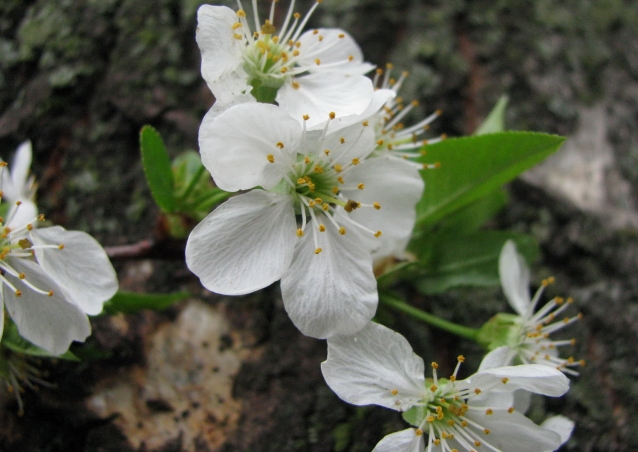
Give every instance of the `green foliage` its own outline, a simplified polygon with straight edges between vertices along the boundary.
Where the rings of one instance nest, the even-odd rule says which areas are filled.
[[[8,321],[5,325],[1,343],[2,346],[12,351],[36,357],[41,357],[61,359],[75,361],[79,361],[79,358],[75,356],[72,352],[68,351],[60,355],[54,355],[28,341],[19,335],[17,326],[12,321]]]
[[[515,347],[520,341],[522,325],[522,320],[520,316],[509,313],[498,313],[480,328],[477,335],[477,342],[490,351],[501,346],[506,346]]]
[[[108,314],[125,313],[135,313],[145,309],[161,310],[166,308],[177,302],[181,301],[189,297],[191,293],[185,292],[178,292],[167,294],[153,294],[125,292],[118,292],[113,298],[104,304],[104,312]]]
[[[558,136],[527,132],[502,132],[494,134],[449,139],[427,147],[427,155],[419,158],[422,163],[435,161],[440,162],[441,168],[434,170],[424,170],[422,174],[426,184],[424,194],[417,206],[417,226],[432,225],[441,220],[448,214],[486,195],[546,158],[560,147],[565,138]]]
[[[147,125],[142,128],[140,135],[140,142],[143,167],[153,197],[159,207],[165,212],[174,212],[176,209],[176,200],[174,196],[174,183],[170,160],[164,143],[159,133],[151,126]]]
[[[508,96],[504,95],[499,98],[499,99],[494,107],[488,116],[475,132],[474,135],[481,135],[501,132],[505,131],[505,112],[508,101]]]
[[[510,239],[516,243],[518,251],[529,261],[533,261],[539,254],[538,245],[532,236],[506,231],[492,231],[488,230],[472,232],[460,235],[444,233],[434,236],[431,245],[429,259],[422,263],[419,267],[415,284],[418,290],[427,294],[441,293],[451,288],[461,286],[470,286],[489,287],[499,285],[498,261],[501,249],[506,241]]]

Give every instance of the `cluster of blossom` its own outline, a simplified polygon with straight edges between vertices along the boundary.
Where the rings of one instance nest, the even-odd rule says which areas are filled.
[[[562,395],[568,390],[567,368],[576,362],[560,359],[554,350],[565,342],[548,340],[548,335],[568,322],[548,324],[562,308],[559,298],[533,314],[542,290],[530,301],[528,270],[512,243],[506,244],[501,257],[501,274],[505,294],[518,314],[516,334],[510,335],[510,342],[490,351],[476,375],[457,381],[458,366],[450,378],[437,377],[437,364],[432,362],[433,378],[424,378],[424,364],[401,335],[371,321],[378,303],[373,263],[388,256],[402,257],[415,223],[415,207],[425,186],[418,171],[425,166],[413,161],[425,142],[422,135],[438,112],[407,128],[401,121],[414,105],[405,106],[396,94],[406,74],[395,80],[379,69],[372,80],[364,75],[375,68],[364,61],[360,49],[348,33],[339,29],[303,30],[319,0],[302,19],[291,4],[280,28],[275,27],[276,0],[267,19],[260,22],[256,0],[252,1],[254,26],[238,0],[238,12],[224,6],[203,5],[198,12],[197,40],[202,53],[202,74],[217,100],[201,124],[199,139],[201,158],[219,188],[240,193],[216,209],[190,233],[186,249],[186,262],[205,287],[220,294],[239,295],[253,292],[280,280],[284,306],[294,324],[306,335],[328,340],[328,358],[322,367],[325,380],[341,399],[357,405],[375,404],[401,411],[414,428],[385,437],[374,451],[475,451],[482,445],[493,451],[554,451],[571,435],[572,422],[557,416],[538,426],[523,415],[525,394]],[[517,355],[522,365],[510,366]]]
[[[83,341],[89,336],[91,328],[87,315],[100,314],[104,302],[110,299],[116,293],[118,286],[116,274],[103,248],[93,237],[81,231],[68,231],[59,226],[45,226],[44,215],[40,214],[34,201],[36,185],[29,172],[32,157],[31,144],[25,141],[17,150],[10,171],[6,162],[0,161],[0,199],[9,205],[6,218],[0,218],[0,339],[5,325],[5,307],[21,336],[53,355],[59,355],[67,351],[73,341]]]

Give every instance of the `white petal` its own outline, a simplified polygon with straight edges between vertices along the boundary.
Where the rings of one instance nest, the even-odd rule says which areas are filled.
[[[294,81],[299,84],[298,89],[293,88],[291,81],[286,82],[278,91],[276,100],[280,107],[284,109],[296,120],[302,123],[304,114],[311,116],[306,125],[309,130],[315,128],[323,128],[324,123],[329,117],[329,113],[334,112],[337,117],[362,114],[371,103],[374,91],[371,80],[364,76],[349,76],[329,73],[331,74],[311,74],[295,78]]]
[[[523,257],[517,253],[515,242],[509,240],[504,244],[499,257],[499,272],[501,284],[505,295],[511,306],[519,315],[525,316],[531,302],[529,290],[530,271]]]
[[[545,450],[554,450],[560,446],[560,439],[559,435],[549,430],[539,427],[523,415],[515,411],[509,414],[507,410],[494,410],[493,414],[488,415],[481,411],[468,411],[465,417],[490,430],[489,435],[485,435],[481,432],[479,436],[496,448],[503,451],[530,452],[537,452]]]
[[[511,366],[484,370],[475,374],[464,381],[469,383],[471,388],[479,388],[483,390],[487,390],[493,388],[512,391],[516,389],[523,389],[531,392],[554,397],[563,395],[569,388],[569,380],[563,373],[556,369],[545,365],[530,364],[530,365]],[[507,379],[505,384],[501,383],[504,378]]]
[[[363,75],[376,67],[372,64],[363,62],[363,53],[352,37],[345,31],[338,29],[327,29],[319,28],[317,34],[314,29],[303,33],[298,40],[301,44],[297,61],[300,66],[309,66],[312,73],[320,73],[337,72],[346,75]],[[316,59],[320,59],[320,64],[316,65]]]
[[[318,226],[312,222],[307,225],[305,235],[298,240],[291,265],[281,279],[281,287],[284,306],[294,324],[305,335],[318,338],[325,338],[338,334],[352,334],[363,328],[375,314],[378,298],[370,253],[363,248],[361,241],[354,231],[349,231],[344,235],[340,235],[336,229],[327,219],[322,220],[320,214],[317,219],[326,225],[326,232],[318,232],[318,245],[323,251],[316,255],[312,229]]]
[[[527,412],[531,404],[532,395],[529,391],[521,390],[517,390],[513,392],[514,399],[512,406],[516,409],[515,410],[523,414]]]
[[[4,322],[4,308],[3,293],[3,289],[4,288],[0,287],[0,343],[1,341],[3,336]]]
[[[218,186],[227,191],[236,191],[260,186],[266,189],[274,187],[288,170],[286,164],[292,160],[300,146],[302,135],[302,130],[299,124],[287,115],[285,111],[273,105],[250,102],[231,107],[215,119],[207,115],[200,128],[199,137],[200,151],[203,164],[210,172]],[[273,154],[274,163],[269,163],[268,154]],[[277,148],[277,143],[283,143],[284,149]]]
[[[572,420],[560,415],[559,415],[548,418],[539,426],[552,431],[558,434],[561,440],[561,444],[564,444],[570,438],[574,428],[575,424]]]
[[[369,155],[370,151],[376,146],[375,141],[374,132],[371,127],[365,127],[360,124],[353,125],[336,131],[331,131],[332,121],[321,147],[317,150],[318,153],[323,153],[326,149],[331,151],[330,155],[332,164],[351,165],[352,159],[357,158],[362,160]],[[311,132],[310,136],[319,132]],[[341,144],[342,138],[344,142]]]
[[[3,289],[6,306],[11,317],[16,324],[21,336],[51,353],[58,355],[65,352],[73,341],[84,341],[91,331],[90,325],[86,314],[82,312],[80,308],[65,300],[61,289],[44,272],[39,265],[24,259],[10,258],[10,264],[16,271],[25,273],[27,281],[42,290],[48,291],[53,290],[53,296],[42,295],[32,290],[23,284],[21,280],[6,273],[5,277],[18,289],[23,293],[19,298],[5,285]]]
[[[196,39],[202,54],[202,76],[217,99],[224,103],[231,101],[233,97],[249,93],[252,88],[248,83],[248,77],[243,68],[243,60],[241,50],[243,40],[234,39],[233,23],[237,22],[237,14],[232,10],[224,6],[202,5],[198,11],[198,25],[196,35]]]
[[[59,226],[32,230],[30,236],[34,245],[64,245],[64,249],[48,248],[35,250],[36,257],[42,268],[63,290],[68,300],[72,302],[89,315],[95,315],[101,313],[103,303],[113,297],[119,287],[115,271],[109,259],[101,245],[92,237],[88,234],[80,231],[68,231]]]
[[[493,350],[486,354],[481,363],[479,367],[478,372],[489,369],[502,367],[509,366],[516,355],[516,352],[507,346],[502,346]]]
[[[335,336],[328,339],[328,358],[321,366],[322,372],[328,385],[344,401],[357,405],[365,405],[374,404],[401,411],[407,410],[425,394],[424,364],[422,359],[414,353],[408,341],[401,335],[381,325],[371,322],[363,329],[354,335],[344,336]],[[396,389],[397,395],[391,394]]]
[[[425,445],[423,435],[417,436],[415,429],[410,428],[408,429],[385,436],[375,447],[372,452],[422,452]]]
[[[10,175],[11,177],[11,192],[7,194],[7,199],[14,202],[20,200],[27,200],[26,186],[29,172],[32,160],[32,147],[30,141],[25,141],[17,149],[12,162]]]
[[[257,100],[250,94],[244,94],[232,98],[232,100],[228,102],[224,102],[217,100],[211,108],[206,114],[202,122],[202,123],[212,123],[219,115],[233,106],[252,102],[253,104]]]
[[[362,182],[365,186],[364,190],[352,189],[342,189],[343,196],[369,205],[377,201],[381,206],[380,210],[370,207],[359,208],[349,214],[351,219],[374,231],[382,230],[382,237],[376,238],[370,234],[366,234],[366,242],[374,258],[390,256],[401,257],[410,238],[416,217],[416,205],[422,195],[424,183],[417,170],[407,163],[399,160],[381,157],[367,159],[352,169],[344,175],[345,187],[356,187]]]
[[[7,226],[13,229],[17,228],[22,227],[28,223],[34,221],[38,215],[38,209],[36,205],[33,201],[26,199],[22,199],[21,204],[18,206],[14,205],[11,209],[12,213],[16,208],[17,210],[14,217]],[[11,238],[18,238],[15,234]],[[26,230],[24,235],[26,238]],[[10,212],[9,216],[12,214]]]
[[[374,127],[374,121],[377,120],[370,118],[375,114],[379,113],[379,111],[389,100],[393,99],[396,95],[395,91],[388,89],[378,89],[374,91],[370,104],[361,114],[356,115],[342,116],[334,119],[330,126],[330,130],[333,131],[355,124],[360,124],[369,118],[372,119],[370,127]]]
[[[278,280],[291,263],[294,245],[297,239],[295,217],[291,198],[286,195],[269,193],[262,190],[254,190],[245,194],[231,198],[211,213],[191,232],[186,245],[186,262],[190,270],[198,276],[205,287],[214,292],[229,295],[240,295],[256,291],[269,285]]]

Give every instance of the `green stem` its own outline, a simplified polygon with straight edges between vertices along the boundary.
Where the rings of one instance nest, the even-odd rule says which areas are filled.
[[[407,314],[415,318],[423,321],[431,325],[461,337],[474,341],[476,341],[479,331],[478,329],[467,327],[442,319],[434,315],[421,310],[410,305],[401,300],[386,294],[380,294],[379,298],[381,303]]]
[[[202,164],[198,169],[194,176],[190,180],[189,184],[179,198],[183,201],[189,196],[202,176],[206,170]]]

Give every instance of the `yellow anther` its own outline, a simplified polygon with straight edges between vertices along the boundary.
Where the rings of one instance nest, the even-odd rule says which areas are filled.
[[[441,413],[443,409],[441,406],[437,406],[435,409],[435,410],[437,413]]]
[[[310,159],[307,155],[304,159],[304,163],[307,164],[309,164],[311,160]]]
[[[51,290],[46,294],[50,297],[52,297],[54,294],[53,290]]]
[[[336,186],[334,186],[331,191],[333,194],[337,195],[339,192],[339,188]]]
[[[303,114],[303,119],[306,121],[310,119],[310,116],[306,114],[304,116]]]
[[[437,415],[437,419],[439,420],[443,420],[444,416],[445,416],[443,412],[439,412]]]
[[[369,122],[367,121],[365,121],[361,124],[365,127],[368,127],[369,126]]]
[[[421,429],[417,429],[415,432],[416,437],[417,436],[421,436],[423,435],[423,431]]]
[[[322,210],[327,211],[325,212],[329,211],[330,207],[328,203],[323,203],[321,207],[322,207]]]
[[[392,63],[387,63],[386,66],[387,69],[393,69],[393,67],[394,67]]]
[[[340,143],[343,144],[345,143],[345,138],[341,137],[340,139]]]
[[[376,210],[380,210],[381,208],[381,207],[380,203],[376,202],[373,202],[373,206]]]
[[[568,304],[572,304],[574,301],[575,300],[571,297],[568,297],[567,300],[566,300]]]
[[[504,377],[505,378],[501,378],[503,379],[501,380],[503,384],[506,384],[509,380],[508,378]]]
[[[458,362],[464,363],[463,362],[465,361],[465,357],[463,355],[459,355],[457,358]]]
[[[462,427],[467,427],[469,424],[468,425],[467,421],[462,421],[461,424]]]
[[[29,224],[26,225],[27,230],[29,231],[33,230],[33,225],[29,223]]]
[[[477,387],[474,391],[476,395],[479,395],[482,391],[478,388]]]
[[[46,221],[45,220],[45,218],[44,214],[40,214],[38,217],[38,220],[42,222]]]
[[[375,232],[374,235],[375,238],[379,238],[382,234],[382,231],[379,230]]]
[[[456,377],[455,375],[451,375],[449,378],[450,381],[452,382],[456,381]]]
[[[306,184],[306,179],[302,177],[301,177],[297,179],[297,184]]]
[[[339,173],[343,170],[342,165],[338,164],[335,164],[333,167],[336,172]],[[343,183],[342,181],[341,183]]]
[[[331,112],[329,113],[329,117],[331,120],[335,119],[336,115],[335,112]]]
[[[242,26],[241,22],[236,22],[232,25],[232,29],[235,30],[241,27],[242,27]]]
[[[382,68],[377,68],[376,70],[376,74],[381,75],[382,75],[384,71],[383,70]]]
[[[437,446],[440,445],[441,441],[441,440],[437,438],[433,440],[433,444]]]
[[[308,207],[313,208],[315,207],[316,203],[314,200],[311,200],[310,202],[309,200]]]
[[[241,35],[237,33],[233,33],[233,37],[237,40],[241,40],[243,38],[242,35]]]
[[[398,390],[396,389],[392,389],[391,392],[392,395],[396,395],[398,394]]]
[[[320,42],[324,40],[322,39],[324,39],[322,35],[320,35],[318,37],[318,41]]]
[[[379,139],[377,142],[378,147],[379,146],[382,146],[384,144],[384,140],[383,139]]]
[[[317,255],[321,253],[323,251],[322,248],[316,248],[314,252]]]
[[[486,435],[490,434],[490,430],[489,429],[485,429],[483,431],[485,435],[486,433]]]
[[[297,12],[296,11],[293,15],[293,16],[295,19],[299,19],[301,18],[301,14]]]
[[[341,39],[345,38],[345,34],[342,33],[337,36]]]
[[[8,165],[8,163],[3,161],[4,162],[0,162],[0,167],[7,167]]]
[[[435,391],[439,388],[435,385],[431,385],[429,389],[433,392],[437,392]]]
[[[296,234],[298,237],[302,237],[304,235],[304,231],[300,228],[298,228],[296,232]]]
[[[293,79],[292,84],[293,89],[298,90],[300,87],[299,83],[295,82]]]
[[[322,167],[318,165],[315,165],[313,169],[313,171],[317,173],[322,174],[324,171]]]
[[[352,160],[352,164],[354,165],[358,165],[360,162],[361,161],[357,158],[353,158]]]
[[[426,418],[426,421],[431,423],[435,421],[435,417],[431,415]]]
[[[269,20],[265,20],[265,22],[263,26],[262,25],[261,33],[265,35],[275,34],[276,30],[276,29]]]
[[[25,273],[21,273],[17,276],[19,276],[19,279],[25,279],[26,276]]]
[[[510,407],[507,411],[511,414],[512,413],[515,411],[514,407]]]
[[[300,52],[297,50],[293,50],[292,55],[294,56],[292,57],[296,57],[299,56]]]
[[[348,61],[350,62],[354,60],[354,56],[353,55],[349,55],[348,57]]]
[[[312,31],[313,36],[314,35],[317,35],[319,32],[320,31],[316,29]]]
[[[489,408],[485,411],[486,416],[487,415],[491,415],[493,414],[493,410]]]
[[[324,153],[327,157],[330,153],[330,150],[326,149],[325,148]]]
[[[241,18],[245,18],[246,16],[246,14],[244,10],[240,9],[241,10],[238,10],[236,14],[237,14],[237,16]]]
[[[317,58],[317,59],[314,60],[314,61],[316,65],[320,65],[321,64],[321,60]]]
[[[317,197],[316,199],[315,197],[315,201],[317,204],[321,204],[323,202],[322,198]]]
[[[325,232],[326,228],[325,225],[321,224],[320,223],[318,228],[320,232]]]
[[[16,290],[15,292],[15,296],[20,297],[22,294],[23,293],[19,290]]]
[[[365,188],[365,184],[361,183],[360,182],[357,186],[357,187],[359,190],[363,190]]]
[[[344,180],[343,177],[339,176],[337,179],[337,180],[340,184],[344,184]]]
[[[449,426],[453,426],[455,425],[455,421],[453,420],[448,420],[448,424]]]
[[[270,163],[274,163],[275,159],[273,154],[269,154],[267,155],[267,159]]]

